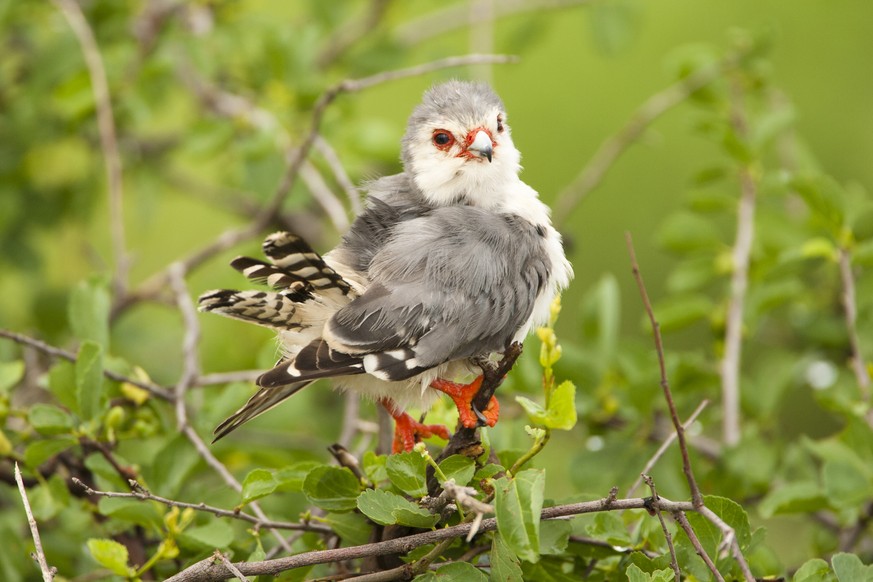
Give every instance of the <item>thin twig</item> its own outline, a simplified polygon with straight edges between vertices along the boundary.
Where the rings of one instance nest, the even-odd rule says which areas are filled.
[[[349,201],[352,212],[356,215],[360,213],[363,209],[360,193],[348,175],[336,151],[325,138],[319,134],[314,143],[314,148],[322,157],[330,169],[337,183],[344,191]]]
[[[727,71],[736,67],[745,53],[738,52],[712,66],[700,69],[648,98],[632,115],[622,128],[604,141],[586,165],[573,181],[558,195],[553,206],[556,223],[560,226],[587,195],[600,184],[607,172],[627,149],[640,138],[651,124],[673,108],[684,102],[697,91],[716,80]]]
[[[213,557],[218,559],[224,566],[232,574],[239,580],[243,582],[248,582],[248,579],[240,572],[238,568],[231,563],[227,556],[218,550],[215,550]]]
[[[71,481],[82,488],[88,495],[111,498],[120,498],[135,499],[141,501],[154,501],[170,507],[189,508],[194,510],[212,514],[219,517],[225,517],[248,522],[260,528],[308,531],[324,534],[332,533],[329,527],[321,524],[301,522],[286,522],[263,520],[253,515],[241,511],[224,509],[208,505],[204,503],[190,503],[166,498],[152,493],[133,480],[128,481],[131,487],[131,492],[118,492],[95,490],[74,476]]]
[[[0,329],[0,337],[4,337],[22,345],[26,345],[50,356],[66,360],[72,362],[76,362],[77,356],[70,352],[50,345],[38,340],[4,329]],[[148,392],[152,395],[166,401],[171,402],[174,400],[173,394],[164,388],[152,383],[142,381],[107,370],[103,370],[103,374],[106,378],[118,382],[131,384]]]
[[[651,559],[657,558],[661,554],[640,548],[633,548],[617,547],[605,541],[578,535],[571,535],[567,538],[570,543],[574,543],[608,549],[619,554],[625,554],[640,553]]]
[[[343,394],[343,401],[344,405],[341,431],[337,440],[340,445],[346,448],[350,447],[351,443],[359,428],[360,424],[359,414],[360,414],[360,396],[352,391],[348,391]]]
[[[15,478],[24,507],[32,537],[34,542],[36,558],[40,568],[44,582],[51,582],[55,576],[56,570],[48,565],[42,545],[36,521],[33,515],[17,461],[14,466],[14,472]]]
[[[723,441],[728,446],[736,445],[741,438],[740,421],[740,370],[742,347],[743,314],[748,287],[750,262],[754,232],[754,222],[757,193],[757,184],[750,165],[744,162],[739,169],[739,177],[741,192],[738,207],[735,240],[732,251],[732,270],[729,301],[725,325],[724,348],[724,355],[719,369],[721,380],[723,411]],[[743,95],[737,81],[732,84],[731,113],[731,124],[737,136],[745,140],[748,132],[747,122],[743,105]]]
[[[106,72],[100,51],[92,30],[78,3],[73,0],[53,0],[56,6],[65,17],[79,44],[89,73],[94,97],[101,147],[105,161],[110,213],[110,227],[115,268],[113,279],[113,290],[117,297],[123,296],[126,290],[127,281],[128,259],[126,251],[123,209],[123,193],[122,164],[119,152],[110,94]]]
[[[850,251],[844,247],[839,250],[838,260],[843,290],[842,297],[845,321],[849,337],[851,352],[851,366],[858,384],[861,399],[866,402],[870,402],[871,392],[870,388],[871,380],[862,353],[857,327],[857,311],[855,285],[855,279],[852,271]]]
[[[200,336],[199,322],[185,282],[183,266],[178,262],[170,265],[168,269],[169,282],[176,298],[176,304],[182,316],[184,332],[182,348],[183,360],[183,370],[175,389],[175,403],[177,426],[180,430],[188,424],[185,397],[188,389],[199,375],[199,362],[198,347]]]
[[[263,374],[263,370],[239,370],[239,371],[205,374],[197,377],[191,387],[203,387],[221,384],[240,382],[250,383],[255,381],[257,377]]]
[[[673,513],[674,518],[686,534],[694,547],[696,552],[705,563],[715,578],[719,582],[725,582],[725,580],[718,570],[716,566],[703,547],[699,539],[693,529],[684,512],[679,511]]]
[[[330,43],[320,52],[315,61],[319,68],[326,68],[335,62],[355,44],[373,32],[381,23],[392,0],[371,0],[368,7],[367,12],[364,16],[353,15],[339,28],[330,35]]]
[[[679,419],[668,381],[665,358],[659,324],[656,319],[643,279],[636,256],[631,235],[626,233],[626,241],[631,260],[633,275],[637,283],[647,316],[648,316],[653,333],[660,371],[660,382],[677,436],[683,464],[683,470],[690,489],[692,501],[695,508],[702,507],[704,503],[702,495],[694,477],[689,458],[684,428]]]
[[[646,464],[642,470],[640,475],[629,489],[626,495],[632,496],[636,490],[642,483],[644,478],[643,475],[650,473],[655,464],[657,463],[672,443],[677,437],[676,431],[670,433],[658,449]],[[683,424],[683,430],[687,430],[696,420],[709,403],[709,400],[703,400]]]
[[[720,530],[722,534],[722,541],[719,548],[728,549],[740,567],[746,582],[755,582],[756,579],[743,555],[735,530],[725,522],[711,510],[705,506],[698,509],[699,514],[708,520]]]
[[[655,514],[659,521],[668,547],[671,558],[671,566],[674,572],[676,582],[681,581],[681,573],[671,535],[668,529],[660,509],[655,504],[654,509]],[[659,497],[657,493],[654,480],[648,475],[644,473],[640,475],[650,489],[652,494],[652,499],[657,500]]]
[[[405,554],[418,547],[465,536],[473,525],[466,523],[455,526],[358,546],[309,552],[279,559],[235,564],[244,575],[273,575],[295,568],[311,565],[393,554]],[[662,497],[654,501],[650,498],[615,499],[611,496],[599,500],[549,507],[542,510],[541,518],[545,520],[562,518],[596,512],[636,509],[650,509],[654,503],[663,511],[671,512],[694,511],[691,502],[673,502]],[[197,563],[172,577],[168,581],[179,582],[223,580],[228,574],[222,566],[213,562],[210,558]],[[496,519],[490,518],[482,521],[478,531],[485,532],[496,530]]]

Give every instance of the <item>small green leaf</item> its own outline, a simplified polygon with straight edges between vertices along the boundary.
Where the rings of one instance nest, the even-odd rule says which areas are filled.
[[[69,436],[56,439],[48,440],[36,440],[25,448],[24,458],[26,465],[34,470],[47,460],[78,443],[77,439]]]
[[[53,435],[68,432],[72,429],[73,425],[72,418],[64,411],[58,407],[46,404],[39,403],[32,406],[28,413],[28,419],[33,428],[44,435]]]
[[[437,518],[414,503],[396,494],[386,490],[367,489],[357,498],[357,507],[374,522],[383,525],[398,524],[421,528],[428,528],[433,526]]]
[[[67,361],[58,361],[50,370],[48,376],[48,388],[57,400],[59,404],[79,414],[79,406],[76,385],[76,375],[74,363]]]
[[[23,361],[15,361],[11,362],[0,362],[0,394],[6,393],[21,380],[24,374],[25,367]]]
[[[427,494],[426,477],[425,473],[427,464],[422,455],[416,452],[407,452],[388,456],[386,463],[387,474],[393,485],[402,491],[413,497],[422,497]]]
[[[241,499],[241,504],[243,505],[266,496],[274,492],[278,485],[278,483],[272,472],[265,469],[256,469],[248,473],[242,484]]]
[[[494,535],[492,543],[492,547],[490,555],[491,569],[491,574],[490,578],[491,582],[515,582],[523,579],[519,560],[500,535]]]
[[[864,565],[859,557],[855,554],[843,553],[838,553],[831,558],[831,564],[839,582],[873,582],[873,566]]]
[[[795,573],[793,578],[793,582],[823,582],[829,579],[831,571],[830,567],[826,561],[819,558],[815,558],[804,563]]]
[[[729,499],[716,496],[705,496],[704,501],[706,506],[722,519],[726,524],[733,528],[741,549],[745,551],[748,547],[751,540],[751,529],[747,513],[740,505]],[[716,553],[722,538],[722,532],[708,520],[699,514],[695,513],[688,513],[688,519],[706,551],[712,555]]]
[[[135,571],[128,564],[128,551],[125,546],[113,540],[105,539],[92,539],[87,540],[87,546],[91,554],[97,562],[117,575],[125,577],[132,577]]]
[[[167,442],[158,452],[156,458],[161,460],[143,468],[147,477],[146,481],[153,487],[168,496],[174,496],[178,493],[188,477],[202,459],[197,451],[183,435],[177,435]]]
[[[516,401],[520,404],[527,414],[531,422],[539,425],[543,424],[546,416],[546,410],[539,404],[523,396],[516,396]]]
[[[439,463],[439,467],[447,479],[453,479],[456,484],[460,486],[465,486],[469,483],[476,471],[475,463],[473,459],[462,455],[452,455]]]
[[[502,477],[494,482],[495,492],[495,507],[498,529],[505,542],[515,553],[520,558],[530,562],[536,562],[539,558],[539,541],[540,519],[543,501],[543,493],[545,482],[545,473],[541,470],[530,469],[519,472],[513,479]]]
[[[563,520],[541,521],[540,528],[539,553],[542,555],[556,555],[564,553],[567,547],[570,534],[572,533],[571,522]]]
[[[435,572],[431,573],[431,577],[417,577],[413,580],[418,580],[442,582],[488,582],[488,577],[483,572],[468,562],[456,562],[439,567]]]
[[[575,400],[575,393],[576,389],[574,383],[568,380],[563,382],[556,387],[551,396],[547,410],[544,425],[548,428],[562,430],[570,430],[576,425],[577,419],[577,414]]]
[[[836,506],[850,508],[859,506],[873,495],[873,484],[870,477],[870,471],[862,465],[841,459],[828,459],[824,464],[822,472],[826,497]]]
[[[303,485],[306,477],[309,472],[316,467],[321,466],[321,463],[314,461],[299,461],[278,470],[273,474],[277,482],[276,492],[299,492],[303,490]]]
[[[387,455],[378,455],[372,451],[367,451],[362,458],[362,465],[367,476],[372,482],[377,483],[388,479],[386,468]]]
[[[604,541],[614,546],[632,546],[633,542],[627,529],[623,521],[616,515],[612,513],[599,513],[595,515],[593,522],[587,528],[588,533],[593,537]]]
[[[668,568],[669,569],[656,570],[651,573],[646,573],[635,564],[631,564],[626,570],[626,574],[629,582],[670,582],[674,580],[675,574],[673,570]]]
[[[356,501],[360,492],[360,482],[349,469],[329,466],[321,466],[311,470],[304,481],[303,490],[305,495],[312,504],[329,511],[350,511],[356,507]]]
[[[348,512],[344,513],[329,513],[319,520],[333,529],[336,534],[349,545],[363,545],[369,542],[372,529],[372,527],[365,516],[355,512]]]
[[[73,332],[80,340],[93,342],[104,348],[108,346],[109,328],[110,296],[105,282],[97,279],[82,281],[73,289],[69,306],[69,320]]]
[[[86,421],[95,417],[100,411],[100,406],[103,395],[104,380],[103,375],[103,355],[101,346],[91,341],[85,341],[80,347],[75,366],[76,394],[79,412]]]
[[[137,524],[158,531],[163,525],[162,515],[157,510],[155,504],[149,503],[134,499],[116,498],[104,498],[99,499],[98,508],[100,514],[117,519]]]

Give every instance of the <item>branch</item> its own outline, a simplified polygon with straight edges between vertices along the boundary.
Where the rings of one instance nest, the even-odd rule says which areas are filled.
[[[234,564],[244,576],[273,575],[298,567],[392,554],[405,554],[418,547],[467,536],[473,524],[466,523],[459,525],[374,543],[330,550],[313,551],[279,559],[256,562],[242,562]],[[555,519],[596,512],[651,508],[654,503],[661,511],[676,512],[695,510],[690,502],[674,502],[661,498],[655,501],[648,498],[615,499],[608,497],[599,500],[544,508],[540,517],[545,520]],[[168,582],[216,581],[222,580],[231,575],[223,565],[214,563],[211,557],[197,563],[168,579]],[[487,532],[496,530],[496,519],[491,518],[481,521],[479,532]]]
[[[631,496],[644,480],[644,475],[650,473],[655,464],[657,463],[672,443],[678,437],[675,431],[670,433],[655,453],[649,460],[644,467],[640,475],[634,483],[629,489],[627,494]],[[706,407],[709,403],[709,400],[703,400],[685,422],[682,426],[684,431],[688,429],[695,421],[699,415]]]
[[[484,410],[505,376],[511,369],[523,350],[522,344],[515,342],[507,348],[503,355],[503,359],[497,363],[489,361],[478,362],[483,372],[483,381],[479,391],[473,400],[473,406],[478,410]],[[436,460],[438,462],[454,454],[460,454],[471,457],[479,457],[483,452],[477,428],[467,428],[460,425]],[[434,479],[432,483],[438,485]]]
[[[661,379],[660,383],[669,409],[678,440],[682,459],[684,473],[689,486],[694,507],[699,509],[704,504],[702,496],[694,477],[689,458],[684,428],[679,419],[668,381],[663,347],[659,324],[655,318],[639,267],[630,233],[626,233],[626,241],[631,260],[633,275],[637,283],[644,306],[652,328],[659,365]]]
[[[717,581],[718,582],[725,582],[724,578],[719,572],[716,566],[703,547],[686,516],[683,512],[674,512],[674,518],[686,534],[694,547],[696,552],[705,563]]]
[[[115,492],[95,490],[74,476],[71,481],[82,488],[88,495],[111,498],[125,498],[143,501],[154,501],[170,507],[188,508],[212,514],[219,517],[226,517],[248,522],[253,524],[258,528],[281,529],[290,530],[309,531],[324,534],[331,534],[332,530],[327,526],[319,524],[302,522],[285,522],[264,520],[242,511],[224,509],[208,505],[204,503],[189,503],[166,498],[152,493],[143,487],[136,480],[129,480],[132,491],[128,493],[124,492]]]
[[[92,30],[83,14],[79,5],[75,0],[53,0],[54,4],[65,17],[81,48],[90,77],[95,104],[101,147],[105,161],[109,199],[110,227],[115,267],[113,279],[113,289],[116,296],[121,297],[125,293],[127,281],[128,259],[126,252],[123,210],[123,194],[122,165],[118,145],[106,72],[102,58]]]
[[[604,141],[586,165],[573,181],[559,194],[553,206],[556,224],[561,225],[589,193],[600,184],[607,172],[624,152],[641,137],[651,124],[670,110],[684,102],[696,92],[716,80],[727,71],[736,67],[745,55],[745,51],[738,51],[713,66],[700,69],[648,98],[633,114],[622,128]]]
[[[732,250],[732,271],[729,302],[726,319],[724,355],[719,370],[721,378],[723,407],[723,440],[727,446],[736,445],[740,439],[740,388],[739,383],[742,342],[743,313],[747,293],[751,252],[754,233],[754,220],[757,192],[757,184],[751,168],[745,162],[739,169],[741,193],[739,202],[734,246]],[[745,140],[748,130],[740,90],[736,81],[733,86],[731,123],[737,136]]]
[[[662,512],[658,507],[654,507],[654,512],[658,519],[668,547],[671,558],[671,566],[674,572],[676,582],[681,582],[681,575],[671,535],[663,518]],[[650,488],[652,495],[652,499],[656,500],[659,499],[653,479],[648,475],[642,472],[641,477]]]
[[[56,569],[49,567],[44,553],[36,521],[33,515],[19,468],[17,461],[14,466],[14,473],[20,496],[22,500],[30,529],[35,546],[35,557],[39,565],[44,582],[51,582],[56,574]]]
[[[26,345],[50,356],[72,362],[76,362],[77,356],[72,353],[50,345],[38,340],[4,329],[0,328],[0,337],[4,337],[13,341],[21,345]],[[154,396],[166,401],[172,402],[174,399],[174,395],[164,388],[152,383],[142,381],[113,372],[109,370],[104,370],[103,374],[106,378],[118,382],[131,384],[145,390]]]

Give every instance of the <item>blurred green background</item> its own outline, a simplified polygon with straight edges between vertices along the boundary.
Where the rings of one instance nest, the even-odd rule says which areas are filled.
[[[625,0],[442,3],[410,2],[118,2],[81,1],[105,62],[124,170],[124,211],[131,291],[171,263],[246,221],[271,198],[283,175],[286,139],[297,144],[308,129],[312,105],[326,88],[340,81],[472,52],[519,55],[519,64],[448,69],[339,96],[323,118],[322,133],[355,184],[400,170],[398,151],[407,116],[431,83],[453,77],[489,79],[506,104],[515,141],[523,156],[523,178],[551,204],[563,194],[607,138],[616,133],[648,98],[667,87],[692,63],[712,61],[745,41],[759,46],[754,75],[791,105],[791,128],[802,167],[821,171],[865,200],[873,178],[873,73],[873,4],[866,0],[753,1]],[[576,272],[557,330],[566,354],[561,372],[577,382],[581,427],[556,437],[537,462],[548,470],[547,496],[563,500],[628,485],[651,454],[663,409],[655,363],[623,236],[632,232],[649,291],[656,305],[676,294],[667,280],[686,257],[671,251],[664,225],[694,198],[702,171],[730,164],[723,147],[704,130],[709,116],[725,112],[718,99],[702,105],[684,103],[659,118],[570,213],[556,216]],[[77,345],[66,316],[71,292],[80,281],[111,275],[113,260],[106,182],[89,76],[71,28],[52,3],[5,0],[0,9],[0,326],[68,348]],[[826,305],[830,323],[813,322],[820,344],[775,333],[750,346],[746,407],[756,408],[742,445],[701,463],[705,493],[722,495],[752,506],[768,494],[770,484],[813,474],[814,461],[785,468],[799,439],[832,437],[852,424],[847,411],[820,401],[802,379],[804,365],[821,356],[840,368],[840,382],[851,383],[835,271],[826,277],[798,276],[811,293],[833,291],[816,306]],[[339,432],[341,396],[312,389],[215,448],[235,473],[262,465],[274,467],[300,456],[328,459],[321,451]],[[718,290],[708,313],[696,314],[665,337],[684,418],[705,395],[714,401],[695,430],[718,441],[721,418],[715,363],[721,351]],[[113,323],[109,352],[169,386],[177,380],[182,366],[180,318],[165,294],[119,312]],[[276,358],[272,333],[236,322],[201,315],[204,372],[265,368]],[[838,547],[812,519],[752,514],[752,522],[769,526],[768,551],[761,551],[762,572],[784,572]],[[341,235],[299,181],[284,205],[282,227],[298,227],[317,249],[328,250]],[[192,297],[215,287],[238,288],[246,284],[226,263],[237,254],[257,256],[264,231],[210,260],[187,278]],[[193,395],[203,410],[203,431],[249,396],[245,383]],[[506,429],[493,431],[496,447],[526,448],[522,412],[506,397]],[[535,341],[505,390],[536,393],[538,378]],[[667,456],[657,477],[662,494],[677,499],[687,495],[675,457]],[[870,324],[870,276],[859,279],[860,327],[866,340]],[[723,243],[711,262],[733,242],[733,216],[729,210],[713,222]],[[311,157],[328,188],[350,209],[322,153]],[[841,525],[852,524],[869,497],[836,511]],[[214,104],[220,94],[242,97],[243,109],[228,113]],[[1,359],[19,358],[16,345],[0,340]],[[336,56],[330,52],[345,37],[354,41]],[[17,405],[46,398],[31,391]],[[746,329],[754,336],[769,313]],[[469,23],[482,10],[494,18]],[[802,317],[781,328],[803,328]],[[720,190],[737,196],[735,183]],[[771,317],[797,316],[788,309]]]

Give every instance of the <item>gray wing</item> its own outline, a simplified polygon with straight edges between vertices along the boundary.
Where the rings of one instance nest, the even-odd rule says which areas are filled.
[[[365,293],[342,309],[329,321],[325,337],[332,349],[361,357],[365,372],[390,380],[404,379],[445,362],[504,349],[531,315],[536,297],[547,281],[550,265],[538,229],[516,215],[496,214],[467,205],[434,209],[423,216],[399,223],[393,230],[391,238],[375,254],[369,267],[371,285]]]

